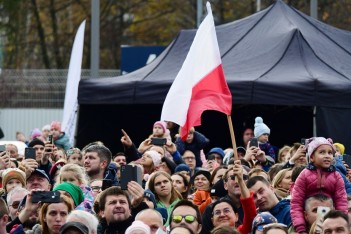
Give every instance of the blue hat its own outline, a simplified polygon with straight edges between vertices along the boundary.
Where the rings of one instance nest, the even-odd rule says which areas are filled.
[[[257,138],[264,134],[270,134],[270,130],[267,125],[263,123],[263,119],[261,117],[257,117],[255,118],[254,131],[254,136]]]
[[[263,231],[263,226],[264,226],[268,224],[274,223],[278,223],[277,219],[270,213],[268,212],[262,212],[258,214],[257,214],[253,221],[252,228],[252,233],[255,233],[256,230]]]
[[[165,225],[168,219],[168,213],[166,208],[156,208],[155,210],[159,212],[161,215],[163,219],[163,224]]]
[[[222,148],[216,147],[214,148],[213,148],[208,152],[207,156],[208,156],[213,153],[217,153],[218,154],[223,158],[224,158],[225,154]]]
[[[153,202],[154,206],[155,209],[157,205],[156,202],[157,204],[156,199],[154,194],[150,189],[146,189],[144,192],[144,197],[148,199],[149,201]]]
[[[175,173],[178,172],[182,171],[186,171],[190,173],[191,173],[190,167],[186,164],[180,164],[177,166],[176,167],[174,171]]]

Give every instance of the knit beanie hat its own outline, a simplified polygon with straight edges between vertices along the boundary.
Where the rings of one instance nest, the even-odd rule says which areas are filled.
[[[264,134],[270,134],[270,130],[267,125],[263,123],[263,119],[261,117],[257,117],[255,118],[254,131],[254,136],[257,138]]]
[[[11,179],[15,179],[19,180],[22,185],[22,187],[25,187],[26,185],[26,177],[25,173],[21,170],[17,168],[9,168],[5,170],[4,170],[2,174],[2,179],[3,177],[2,184],[4,189],[6,190],[6,186]]]
[[[343,155],[345,152],[345,146],[343,144],[339,143],[334,143],[334,145],[333,143],[334,147],[339,149],[341,155]]]
[[[53,121],[50,126],[51,126],[51,129],[53,129],[57,130],[61,132],[61,123],[58,121]]]
[[[150,234],[150,227],[142,222],[143,221],[136,220],[138,221],[134,221],[130,227],[128,227],[125,233],[126,234],[131,234],[133,231],[142,231],[143,234]],[[139,233],[141,232],[137,232]]]
[[[42,132],[37,128],[36,128],[32,130],[31,133],[31,139],[34,139],[40,136],[41,136]]]
[[[335,150],[332,139],[329,138],[327,139],[323,137],[315,137],[308,139],[306,143],[307,143],[307,153],[308,157],[312,157],[311,156],[318,147],[322,145],[327,145],[331,146],[332,149],[334,154],[335,154]]]
[[[205,177],[210,183],[211,173],[208,171],[204,170],[200,170],[198,171],[197,171],[191,179],[191,183],[194,183],[196,177],[200,175],[206,176]]]
[[[161,127],[162,128],[164,133],[166,133],[167,128],[167,124],[165,122],[161,121],[156,121],[153,126],[155,127],[157,125]]]
[[[151,150],[149,150],[144,153],[147,154],[152,158],[154,166],[157,167],[161,162],[161,156],[157,151]]]
[[[34,147],[36,145],[40,145],[45,146],[44,142],[37,138],[33,139],[28,145],[28,147]]]
[[[186,164],[182,164],[184,163],[180,164],[175,168],[175,173],[177,172],[186,171],[190,173],[191,173],[190,167]]]
[[[84,200],[84,196],[82,191],[81,188],[71,183],[65,182],[54,187],[53,191],[57,191],[60,190],[65,191],[70,194],[74,202],[75,206],[77,206],[83,202]]]
[[[223,158],[224,158],[225,154],[222,148],[216,147],[214,148],[213,148],[208,152],[207,157],[213,153],[217,153],[219,155]]]

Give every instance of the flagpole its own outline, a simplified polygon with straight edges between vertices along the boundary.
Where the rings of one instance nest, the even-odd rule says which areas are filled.
[[[227,115],[227,118],[230,132],[233,149],[234,155],[234,160],[238,160],[237,148],[236,143],[234,131],[232,122],[231,115]]]

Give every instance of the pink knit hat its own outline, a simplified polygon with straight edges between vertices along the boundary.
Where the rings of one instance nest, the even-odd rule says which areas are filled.
[[[161,164],[161,156],[157,151],[153,150],[149,150],[144,153],[147,154],[152,158],[154,166],[156,167],[159,166],[160,162]]]
[[[311,156],[318,147],[322,145],[328,145],[332,147],[333,153],[337,152],[336,151],[334,145],[333,147],[333,143],[332,139],[329,138],[327,139],[323,137],[315,137],[308,139],[306,143],[307,143],[307,153],[308,157],[312,157]]]
[[[164,133],[166,133],[167,128],[167,124],[165,122],[161,121],[156,121],[153,126],[157,125],[160,126],[162,127],[160,128],[162,128]]]
[[[52,121],[51,126],[50,124],[51,128],[52,129],[53,129],[57,130],[61,132],[61,123],[58,121]]]

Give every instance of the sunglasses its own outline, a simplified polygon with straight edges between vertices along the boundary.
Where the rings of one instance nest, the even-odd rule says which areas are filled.
[[[185,222],[189,223],[189,224],[194,222],[196,220],[195,216],[191,215],[173,215],[172,220],[174,221],[172,222],[179,223],[183,220],[184,217]]]
[[[15,209],[18,209],[18,207],[20,203],[20,201],[15,201],[11,204],[13,205],[8,205],[11,206]]]
[[[243,180],[248,180],[249,178],[249,176],[244,174],[243,176]],[[227,178],[230,178],[231,180],[235,180],[235,175],[232,175]]]

